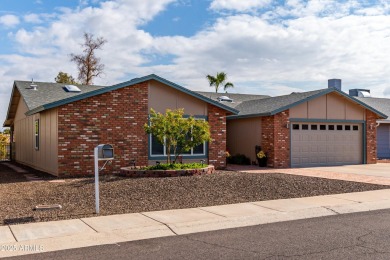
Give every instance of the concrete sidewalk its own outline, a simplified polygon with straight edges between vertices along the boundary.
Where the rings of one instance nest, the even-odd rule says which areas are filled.
[[[0,257],[5,257],[91,246],[106,244],[113,244],[121,242],[177,235],[270,223],[357,212],[385,209],[390,208],[390,189],[381,190],[301,198],[274,200],[196,208],[161,211],[105,216],[77,219],[6,226],[0,226]]]

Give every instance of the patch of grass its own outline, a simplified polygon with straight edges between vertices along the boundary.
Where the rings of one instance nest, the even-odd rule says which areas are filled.
[[[184,164],[162,164],[151,166],[149,166],[142,169],[144,170],[175,170],[194,169],[198,169],[207,167],[209,165],[198,163],[188,163]]]

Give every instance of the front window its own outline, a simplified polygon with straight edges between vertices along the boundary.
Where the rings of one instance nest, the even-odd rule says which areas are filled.
[[[166,150],[165,141],[164,144],[161,144],[155,136],[151,135],[150,136],[150,150],[151,156],[166,156]],[[184,151],[180,154],[186,156],[205,155],[205,152],[206,142],[194,147],[188,151]],[[173,149],[170,154],[173,155]]]
[[[39,135],[40,130],[39,127],[40,127],[39,124],[39,119],[35,120],[35,126],[34,130],[35,140],[35,149],[38,150],[39,150],[39,138],[40,140]]]

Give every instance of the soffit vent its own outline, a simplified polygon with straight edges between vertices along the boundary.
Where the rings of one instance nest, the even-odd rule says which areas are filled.
[[[65,91],[70,92],[81,92],[81,91],[77,86],[73,85],[65,85],[64,88]]]
[[[232,104],[233,100],[234,99],[232,99],[227,96],[221,96],[217,98],[219,102],[231,102]]]

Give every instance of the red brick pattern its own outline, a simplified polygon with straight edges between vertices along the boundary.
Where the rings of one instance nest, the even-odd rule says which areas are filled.
[[[366,158],[367,164],[373,164],[377,163],[377,135],[376,137],[377,129],[376,121],[377,115],[372,112],[368,110],[366,110]]]
[[[213,105],[208,104],[208,120],[210,127],[211,137],[213,141],[209,143],[209,164],[214,165],[217,169],[226,167],[226,134],[226,111]]]
[[[101,173],[119,173],[121,167],[127,166],[131,164],[131,160],[136,159],[136,165],[147,165],[148,159],[148,140],[143,128],[144,124],[148,122],[148,82],[144,82],[133,86],[119,89],[61,106],[58,109],[58,153],[59,177],[74,176],[82,176],[94,174],[94,166],[93,151],[95,146],[104,143],[112,144],[114,148],[115,158],[110,166],[109,164]]]
[[[286,125],[289,123],[289,110],[286,110],[275,115],[271,116],[262,117],[262,149],[266,152],[268,157],[267,166],[275,168],[286,168],[290,167],[290,132]]]

